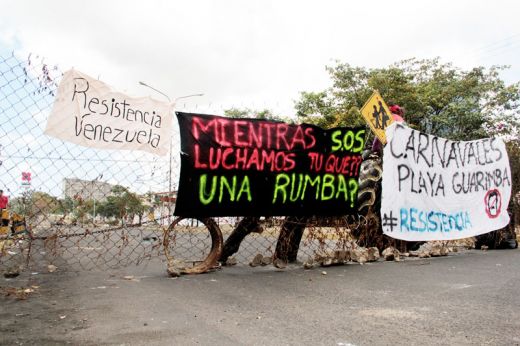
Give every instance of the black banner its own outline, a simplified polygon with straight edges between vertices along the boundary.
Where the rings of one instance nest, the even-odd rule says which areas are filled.
[[[296,125],[256,119],[237,119],[208,115],[177,112],[181,138],[181,171],[175,215],[195,217],[226,216],[277,216],[322,215],[330,216],[351,214],[356,207],[359,169],[362,161],[361,153],[365,143],[365,127],[351,128],[336,128],[327,130],[311,125]]]

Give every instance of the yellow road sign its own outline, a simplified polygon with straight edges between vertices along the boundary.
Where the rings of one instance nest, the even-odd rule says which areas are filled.
[[[374,133],[379,139],[383,144],[386,144],[386,139],[385,130],[390,124],[394,122],[392,115],[388,107],[382,98],[378,91],[374,91],[372,95],[362,108],[361,112],[364,118]]]

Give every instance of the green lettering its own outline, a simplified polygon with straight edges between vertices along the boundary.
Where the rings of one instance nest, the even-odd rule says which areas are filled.
[[[247,193],[247,199],[250,203],[252,200],[252,198],[250,188],[250,184],[248,176],[245,176],[243,180],[239,191],[237,196],[236,200],[239,201],[242,194],[243,193]]]
[[[213,199],[215,195],[216,191],[217,183],[217,177],[215,176],[212,177],[211,190],[208,196],[209,197],[206,197],[206,193],[207,174],[204,174],[200,176],[199,185],[199,199],[202,204],[206,205],[210,203]]]
[[[331,138],[332,136],[332,141],[337,145],[333,145],[331,149],[332,149],[332,152],[339,150],[342,146],[342,142],[341,139],[337,138],[337,137],[341,135],[341,130],[336,130],[338,131],[333,132]]]
[[[360,152],[364,149],[365,143],[365,129],[358,131],[355,137],[355,140],[360,144],[352,150],[355,153]]]
[[[236,184],[237,180],[236,176],[233,176],[232,181],[232,187],[229,183],[226,177],[225,176],[221,176],[220,181],[220,188],[219,203],[221,203],[223,198],[224,192],[224,187],[226,187],[228,192],[230,196],[230,202],[234,202],[235,198]]]
[[[359,186],[359,185],[358,181],[354,178],[350,178],[348,183],[351,197],[351,204],[350,202],[351,207],[354,207],[355,203],[355,202],[357,199],[357,194]]]
[[[343,175],[339,175],[337,176],[338,182],[338,187],[335,198],[336,198],[337,200],[341,193],[345,194],[344,195],[344,200],[347,201],[348,199],[348,194],[347,187],[345,179]]]
[[[343,145],[345,150],[351,150],[354,144],[354,134],[352,131],[348,131],[344,136],[343,141]]]
[[[334,175],[330,174],[324,174],[321,189],[321,200],[324,200],[322,201],[333,199],[335,190],[334,185]],[[330,188],[330,193],[326,195],[325,191]]]
[[[291,202],[295,202],[300,196],[300,194],[302,186],[303,174],[298,174],[298,187],[297,192],[295,197],[294,194],[295,188],[296,174],[293,173],[292,175],[292,179],[290,196],[290,200]]]
[[[305,197],[305,195],[307,184],[308,182],[313,188],[316,184],[317,185],[316,190],[316,194],[315,199],[317,200],[319,197],[319,190],[321,178],[320,176],[316,176],[314,180],[308,175],[305,175],[304,183],[303,185],[303,189],[301,197],[302,201]]]
[[[287,194],[286,189],[290,182],[290,178],[287,174],[281,173],[276,176],[276,180],[275,185],[274,194],[272,203],[274,204],[275,203],[277,199],[278,192],[279,190],[283,194],[283,198],[282,203],[285,203],[287,196]],[[281,184],[281,180],[286,180],[282,183]]]

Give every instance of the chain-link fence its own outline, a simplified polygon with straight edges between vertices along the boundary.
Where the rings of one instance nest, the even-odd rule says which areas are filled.
[[[175,223],[175,227],[169,227],[174,220],[172,214],[175,207],[176,189],[180,168],[178,145],[175,125],[172,135],[174,142],[170,156],[162,158],[148,153],[92,149],[65,142],[45,135],[44,130],[61,76],[60,68],[46,64],[43,58],[32,55],[22,59],[13,54],[0,58],[0,188],[9,199],[9,204],[2,212],[2,226],[0,230],[0,270],[5,274],[18,273],[21,269],[58,266],[62,269],[105,269],[140,264],[155,258],[167,262],[182,262],[182,266],[195,266],[210,255],[216,242],[206,225],[195,219],[185,219]],[[289,259],[305,261],[309,258],[343,256],[337,253],[354,247],[351,231],[368,227],[377,228],[377,221],[360,216],[350,216],[336,219],[258,218],[252,220],[235,217],[213,219],[222,232],[224,244],[223,262],[232,263],[268,264],[277,252],[289,253]]]
[[[9,199],[7,208],[2,211],[3,226],[0,235],[0,265],[9,268],[62,261],[85,268],[101,265],[111,267],[137,263],[152,256],[151,252],[155,249],[152,239],[157,239],[162,229],[171,221],[173,181],[177,165],[167,157],[163,158],[140,152],[127,152],[91,149],[58,140],[44,134],[47,117],[51,109],[62,72],[55,66],[50,66],[39,56],[30,55],[24,60],[12,54],[0,58],[0,188]]]
[[[379,180],[381,176],[381,164],[376,160],[366,160],[361,167],[359,201],[360,214],[337,218],[253,217],[230,217],[205,220],[173,218],[180,168],[178,130],[175,120],[172,132],[173,145],[169,156],[161,157],[146,153],[87,148],[59,140],[43,134],[62,73],[58,67],[47,64],[43,58],[33,55],[22,58],[11,54],[0,57],[0,190],[8,199],[8,206],[0,196],[0,272],[7,276],[14,275],[25,269],[42,270],[72,270],[109,269],[141,264],[156,260],[161,262],[168,268],[190,268],[200,266],[215,253],[215,243],[220,244],[218,261],[225,264],[237,263],[266,266],[275,258],[299,262],[341,263],[348,260],[353,248],[375,246],[382,249],[390,245],[398,247],[403,243],[383,238],[377,214]],[[512,232],[493,232],[488,243],[500,244],[505,233],[513,235],[516,223],[511,223]],[[517,221],[518,215],[514,207],[512,220]],[[215,227],[220,239],[215,238]],[[220,113],[209,109],[207,113]],[[473,239],[467,241],[471,247]]]

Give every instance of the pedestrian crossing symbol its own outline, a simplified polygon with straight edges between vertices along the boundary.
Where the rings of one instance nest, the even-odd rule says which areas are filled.
[[[361,111],[362,115],[374,133],[379,139],[383,144],[386,144],[386,139],[385,130],[394,120],[388,107],[381,96],[377,90],[376,90],[362,108]]]

